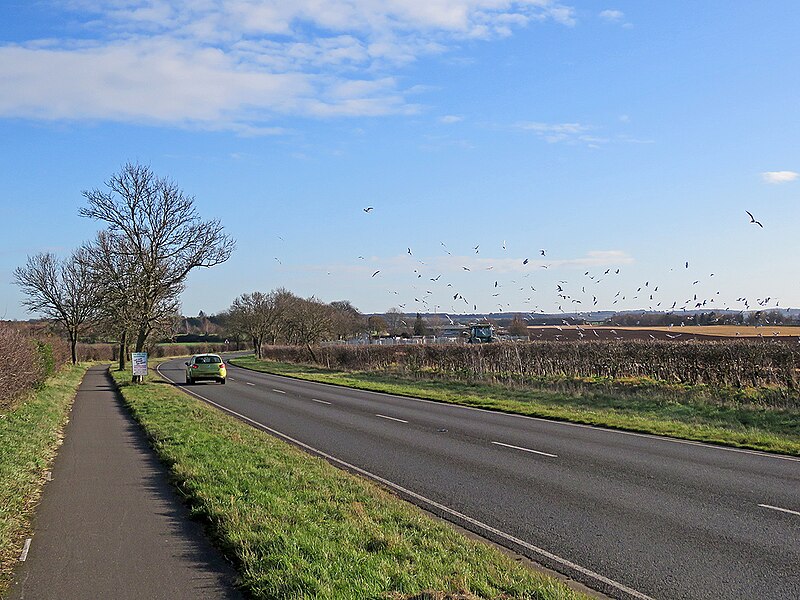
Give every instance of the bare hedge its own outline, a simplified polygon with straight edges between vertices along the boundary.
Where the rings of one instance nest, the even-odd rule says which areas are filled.
[[[236,350],[231,344],[217,343],[193,343],[191,344],[163,344],[155,346],[150,352],[150,357],[167,357],[208,353],[217,353]]]
[[[59,369],[69,358],[69,346],[61,339],[46,336],[36,337],[10,323],[0,323],[0,361],[3,366],[0,370],[0,413],[8,410],[18,398],[41,385],[45,379]]]
[[[188,344],[160,344],[149,349],[149,357],[156,358],[178,356],[205,353],[217,353],[239,349],[223,343],[201,343]],[[117,361],[119,357],[119,345],[104,343],[95,344],[78,344],[77,352],[79,361]]]
[[[437,374],[464,381],[502,381],[523,384],[542,377],[589,378],[645,378],[672,383],[742,388],[767,386],[797,390],[800,364],[800,346],[773,340],[690,341],[682,342],[633,340],[615,341],[545,341],[472,345],[333,346],[312,348],[318,363],[333,368],[351,370],[389,371],[407,375]],[[289,362],[309,362],[312,357],[306,348],[294,346],[272,346],[263,348],[264,358]]]

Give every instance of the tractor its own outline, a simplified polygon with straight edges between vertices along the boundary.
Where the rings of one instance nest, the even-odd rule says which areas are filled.
[[[494,335],[494,326],[487,322],[470,325],[468,343],[488,343],[497,341],[497,339]]]

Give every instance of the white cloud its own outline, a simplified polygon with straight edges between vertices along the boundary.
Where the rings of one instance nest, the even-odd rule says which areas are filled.
[[[566,142],[578,142],[595,143],[607,141],[603,139],[588,135],[588,132],[594,128],[578,123],[558,123],[554,124],[538,122],[519,122],[513,127],[525,131],[529,131],[534,133],[549,143]]]
[[[600,12],[599,17],[603,20],[610,23],[618,23],[622,22],[625,16],[623,12],[618,10],[612,9],[608,9]]]
[[[799,173],[792,171],[772,171],[770,172],[762,172],[761,175],[764,181],[771,184],[777,184],[790,182],[796,180],[800,175]]]
[[[266,125],[278,115],[329,117],[415,113],[418,108],[406,99],[414,90],[399,88],[396,69],[422,56],[445,52],[451,44],[470,38],[490,39],[509,35],[533,22],[550,21],[572,26],[575,11],[552,0],[293,0],[68,0],[68,19],[80,23],[79,37],[0,45],[0,87],[8,92],[0,95],[0,116],[39,119],[97,119],[234,130],[254,134],[280,131]]]
[[[463,117],[454,115],[447,115],[440,118],[440,122],[444,124],[451,124],[463,121]]]
[[[575,12],[571,7],[557,6],[552,6],[547,12],[548,17],[564,25],[570,26],[574,26],[577,21],[575,17]]]
[[[548,143],[562,143],[576,145],[584,145],[590,148],[599,148],[604,145],[616,143],[652,144],[653,140],[636,138],[624,133],[615,133],[607,135],[598,135],[592,132],[598,131],[598,127],[577,122],[559,123],[529,122],[516,122],[512,127],[517,130],[531,132]]]

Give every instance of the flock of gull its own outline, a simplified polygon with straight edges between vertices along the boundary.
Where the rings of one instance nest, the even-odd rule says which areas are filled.
[[[749,311],[757,306],[763,309],[769,306],[779,307],[778,301],[770,297],[756,299],[752,301],[743,296],[736,299],[737,307],[724,305],[719,300],[720,290],[704,297],[692,292],[687,298],[670,302],[664,300],[659,294],[659,285],[645,281],[629,294],[619,289],[611,300],[610,306],[598,308],[599,300],[598,284],[620,275],[620,268],[611,267],[593,273],[587,269],[579,282],[560,280],[555,284],[555,303],[558,313],[575,314],[586,313],[603,308],[614,310],[615,305],[634,300],[647,305],[647,310],[669,312],[715,310],[736,310]],[[425,286],[421,287],[416,282],[412,285],[415,295],[416,310],[439,313],[440,306],[430,304],[435,291],[427,288],[434,284],[451,288],[452,301],[449,311],[455,314],[470,311],[478,312],[478,305],[469,301],[451,282],[440,282],[442,275],[428,277]],[[513,279],[506,283],[499,280],[493,281],[492,298],[500,298],[503,286],[514,285],[517,292],[530,292],[523,295],[528,319],[533,317],[533,313],[546,313],[545,309],[533,306],[536,287],[530,283]],[[547,269],[551,266],[546,260],[548,253],[547,249],[539,249],[536,265],[528,258],[521,259],[521,264]],[[705,280],[693,279],[690,286],[698,286],[711,280],[715,274],[711,272]],[[756,219],[751,212],[745,211],[753,224],[763,228],[763,224]],[[422,280],[423,274],[419,267],[413,270],[413,279]],[[512,304],[497,302],[497,313],[505,310]],[[475,255],[480,254],[480,244],[470,247]],[[444,241],[440,243],[446,254],[453,256]],[[683,269],[691,273],[689,260],[682,263]],[[406,247],[406,254],[413,259],[414,253],[411,247]],[[460,268],[467,273],[476,267],[464,265]],[[382,272],[378,268],[370,276],[375,279]],[[362,210],[369,215],[374,209],[371,205]],[[532,272],[528,272],[519,279],[531,278]],[[504,252],[507,248],[506,241],[502,241],[501,247]],[[407,304],[397,304],[398,308],[406,310]],[[483,268],[490,272],[495,266],[489,265]],[[399,291],[387,290],[390,294],[399,295]],[[418,260],[418,265],[425,265],[424,261]],[[568,320],[563,320],[563,324],[569,324]]]
[[[715,275],[688,277],[686,281],[692,292],[679,300],[665,299],[658,283],[646,280],[628,292],[618,288],[612,298],[606,286],[620,275],[621,267],[604,265],[596,271],[586,270],[578,280],[557,280],[552,290],[537,284],[532,277],[538,269],[546,270],[559,263],[550,259],[547,248],[540,248],[533,259],[527,257],[519,259],[520,263],[514,271],[522,273],[519,277],[505,281],[492,277],[488,279],[496,309],[488,313],[478,311],[478,303],[471,301],[458,289],[457,276],[443,281],[441,272],[433,276],[425,262],[416,258],[412,247],[408,246],[405,254],[415,261],[410,287],[415,305],[409,307],[410,297],[403,303],[397,303],[394,307],[404,312],[423,312],[441,314],[453,323],[449,314],[470,314],[476,317],[505,312],[517,314],[527,313],[525,320],[534,320],[536,314],[554,314],[552,307],[557,306],[557,314],[578,316],[601,310],[622,310],[633,302],[647,308],[640,311],[673,313],[717,310],[738,311],[762,310],[780,306],[777,299],[768,297],[751,300],[744,296],[737,297],[732,307],[721,300],[720,291],[702,293]],[[464,260],[470,264],[460,266],[463,273],[477,270],[492,271],[496,265]],[[539,306],[536,295],[549,292],[555,294],[549,297],[548,310]],[[689,261],[685,259],[680,266],[669,270],[684,270],[688,276],[694,273]],[[763,224],[749,211],[745,211],[753,225],[763,228]],[[434,300],[443,298],[446,290],[449,307],[444,307]],[[445,254],[456,259],[443,240],[440,244]],[[481,253],[481,245],[470,246],[473,257]],[[513,310],[511,302],[502,302],[505,293],[518,304]],[[380,278],[381,268],[371,272],[370,279]],[[361,209],[369,216],[375,209],[372,205]],[[562,324],[573,326],[574,319],[562,319]],[[401,297],[399,290],[386,290],[390,294]],[[508,259],[503,259],[503,268],[497,270],[508,270]],[[508,245],[504,239],[500,246],[505,253]],[[524,310],[518,310],[520,302],[525,305]],[[583,337],[580,326],[577,333]]]

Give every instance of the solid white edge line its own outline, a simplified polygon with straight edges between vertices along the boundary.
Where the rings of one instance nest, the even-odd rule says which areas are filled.
[[[259,428],[309,451],[329,461],[366,477],[436,508],[443,512],[469,523],[476,527],[528,550],[533,553],[547,558],[561,565],[579,572],[588,577],[623,592],[640,600],[654,600],[653,598],[615,581],[570,561],[501,531],[491,526],[416,493],[397,484],[319,450],[311,446],[202,396],[194,391],[183,387],[183,391],[187,392],[210,404]],[[176,383],[159,371],[159,364],[156,369],[162,377],[173,383]]]
[[[311,398],[312,401],[323,404],[330,405],[331,405],[331,402],[326,401],[314,398]]]
[[[758,504],[759,507],[761,507],[773,510],[800,516],[800,512],[792,510],[765,504]]]
[[[24,544],[22,552],[19,558],[19,562],[25,562],[29,551],[32,540],[31,538],[27,538]]]
[[[376,417],[378,417],[407,424],[408,422],[409,421],[384,415],[380,414],[375,414]]]
[[[530,416],[456,404],[409,396],[398,396],[390,393],[349,387],[345,386],[307,380],[258,371],[234,365],[236,367],[248,371],[289,380],[315,384],[340,389],[349,389],[353,391],[413,401],[452,407],[465,410],[484,412],[497,415],[534,420],[556,425],[588,429],[623,435],[645,438],[680,444],[697,446],[705,448],[753,455],[761,457],[800,462],[800,457],[768,453],[760,451],[716,445],[700,441],[686,440],[653,434],[628,431],[593,425],[548,419],[543,417]]]
[[[512,445],[503,443],[501,442],[493,441],[490,443],[497,445],[506,447],[527,452],[541,455],[549,457],[557,458],[558,456],[554,454],[544,452],[526,448]]]

